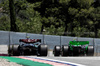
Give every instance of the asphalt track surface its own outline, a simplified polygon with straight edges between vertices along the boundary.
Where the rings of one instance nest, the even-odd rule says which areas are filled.
[[[100,57],[48,57],[46,58],[53,59],[63,61],[74,63],[81,64],[87,66],[100,66]],[[43,58],[45,58],[44,56]]]
[[[63,56],[55,57],[53,56],[52,52],[49,52],[49,55],[46,57],[42,57],[45,58],[53,59],[57,60],[69,62],[80,64],[87,66],[100,66],[100,56],[82,56],[70,57],[72,56],[66,57],[61,57]]]
[[[75,57],[64,57],[58,56],[60,57],[54,57],[51,51],[49,52],[47,57],[40,57],[43,58],[49,59],[62,61],[69,62],[79,64],[81,64],[87,66],[100,66],[100,56],[86,57],[88,56]],[[0,53],[2,53],[7,54],[7,46],[0,46]],[[38,57],[36,56],[27,56],[30,57]]]
[[[76,64],[79,64],[79,66],[83,65],[84,66],[100,66],[100,56],[89,56],[91,57],[87,56],[82,56],[70,57],[72,56],[66,57],[61,57],[63,56],[55,57],[53,56],[52,52],[49,52],[49,55],[46,57],[42,57],[40,58],[48,59],[61,61],[68,62]],[[30,57],[37,57],[35,56],[27,56]]]
[[[100,57],[98,56],[93,56],[89,57],[85,56],[78,56],[74,57],[68,56],[70,57],[64,57],[60,56],[58,57],[54,57],[51,51],[50,51],[48,56],[47,57],[43,57],[39,56],[41,57],[33,56],[21,56],[24,57],[32,59],[35,59],[33,58],[37,59],[51,61],[60,63],[58,62],[62,63],[66,63],[71,65],[68,66],[100,66]],[[67,66],[66,64],[65,66]],[[19,55],[19,57],[20,57],[20,56]]]

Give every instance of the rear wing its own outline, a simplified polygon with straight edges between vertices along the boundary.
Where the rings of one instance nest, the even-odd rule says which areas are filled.
[[[72,45],[82,45],[89,44],[89,41],[70,41],[69,44]]]
[[[41,42],[41,39],[20,39],[19,42],[30,43]]]

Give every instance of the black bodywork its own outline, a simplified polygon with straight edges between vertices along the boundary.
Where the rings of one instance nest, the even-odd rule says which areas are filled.
[[[19,40],[20,44],[18,45],[13,44],[8,46],[8,54],[12,56],[13,54],[13,56],[20,55],[34,55],[43,56],[47,56],[48,50],[48,48],[46,44],[41,44],[41,39],[21,39]]]

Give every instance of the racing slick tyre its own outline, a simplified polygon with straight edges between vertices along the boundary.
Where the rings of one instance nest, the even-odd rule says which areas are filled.
[[[12,45],[8,45],[8,56],[12,56]]]
[[[61,50],[61,48],[58,44],[56,47],[55,45],[53,52],[55,57],[56,56],[60,56],[61,52],[60,54]]]
[[[38,49],[38,53],[41,55],[38,56],[47,56],[48,52],[48,46],[46,45],[41,45],[43,44],[39,45]]]
[[[88,46],[87,55],[88,56],[93,56],[94,54],[94,47],[92,46]]]
[[[68,56],[69,54],[68,50],[68,46],[64,45],[62,45],[62,50],[61,55],[64,56]]]
[[[12,45],[12,49],[13,53],[12,51],[13,55],[14,56],[19,56],[20,55],[20,51],[18,49],[19,45]]]

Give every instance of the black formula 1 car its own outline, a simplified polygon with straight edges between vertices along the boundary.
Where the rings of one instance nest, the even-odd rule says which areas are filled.
[[[18,44],[14,44],[8,45],[8,54],[9,56],[13,56],[26,55],[32,55],[43,56],[47,56],[48,52],[48,46],[45,44],[41,44],[41,39],[30,39],[26,38],[28,39],[21,39],[19,40],[20,44],[16,45]]]

